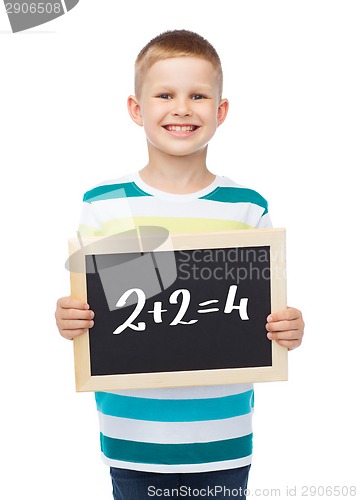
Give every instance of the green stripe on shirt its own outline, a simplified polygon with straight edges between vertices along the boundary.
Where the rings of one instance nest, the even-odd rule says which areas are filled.
[[[95,394],[98,411],[111,416],[161,422],[183,422],[213,420],[219,420],[238,416],[250,413],[253,407],[253,389],[242,393],[223,397],[194,400],[193,399],[185,400],[181,399],[175,400],[140,398],[118,395],[110,393],[98,392]]]
[[[265,209],[262,215],[268,212],[268,204],[266,200],[260,194],[253,190],[247,188],[235,187],[230,187],[222,186],[224,187],[219,187],[214,190],[206,195],[199,198],[199,199],[203,199],[221,202],[234,203],[251,203],[257,205]]]
[[[248,456],[252,454],[252,434],[237,438],[213,442],[201,443],[165,444],[138,442],[111,438],[100,434],[101,449],[105,456],[113,460],[118,460],[130,462],[153,464],[167,464],[171,465],[180,464],[197,464],[239,459]]]
[[[199,198],[214,201],[226,203],[250,203],[258,205],[264,209],[263,216],[268,210],[268,205],[266,200],[260,194],[253,190],[239,187],[231,187],[221,186],[206,195]],[[131,197],[146,196],[152,197],[152,195],[142,190],[133,182],[129,182],[125,183],[98,186],[85,193],[83,200],[85,202],[101,201],[110,199]]]
[[[133,182],[129,182],[127,183],[123,183],[107,185],[98,186],[89,191],[85,193],[82,201],[87,202],[101,201],[110,199],[131,197],[146,196],[153,196],[143,191]]]

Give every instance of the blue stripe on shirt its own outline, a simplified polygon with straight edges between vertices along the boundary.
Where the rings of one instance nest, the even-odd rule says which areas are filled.
[[[239,394],[216,398],[211,398],[195,400],[191,399],[187,400],[164,400],[133,397],[100,392],[95,393],[98,411],[111,416],[141,420],[167,422],[185,422],[211,420],[217,420],[234,417],[250,413],[253,407],[253,389]]]
[[[139,442],[110,438],[101,433],[100,438],[102,451],[105,456],[113,460],[117,460],[129,462],[173,465],[178,464],[198,464],[239,459],[248,456],[252,455],[252,434],[236,438],[213,442],[174,444],[163,444]]]

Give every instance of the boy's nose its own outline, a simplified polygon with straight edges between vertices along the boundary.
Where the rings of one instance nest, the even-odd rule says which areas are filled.
[[[192,112],[189,104],[186,100],[182,99],[184,100],[176,100],[172,110],[172,115],[175,116],[191,116]]]

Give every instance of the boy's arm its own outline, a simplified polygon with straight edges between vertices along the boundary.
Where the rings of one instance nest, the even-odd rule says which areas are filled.
[[[268,330],[267,336],[270,340],[274,340],[281,345],[288,348],[288,350],[293,350],[301,345],[304,332],[304,327],[305,325],[303,320],[301,311],[295,308],[287,307],[286,309],[269,315],[267,319],[266,329]]]
[[[59,332],[63,337],[69,340],[73,340],[73,338],[86,332],[88,328],[93,327],[94,321],[93,322],[94,312],[89,309],[89,305],[71,297],[63,297],[58,300],[55,314],[56,322]]]

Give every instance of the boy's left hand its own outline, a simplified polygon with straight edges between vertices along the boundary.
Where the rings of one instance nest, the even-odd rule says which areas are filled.
[[[287,307],[287,308],[278,312],[270,314],[267,319],[266,329],[268,330],[267,336],[270,340],[274,340],[281,345],[288,348],[288,350],[293,350],[301,345],[304,332],[304,323],[301,311],[291,307]]]

